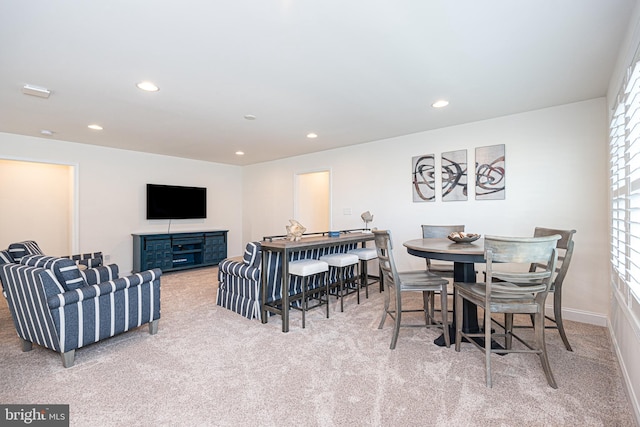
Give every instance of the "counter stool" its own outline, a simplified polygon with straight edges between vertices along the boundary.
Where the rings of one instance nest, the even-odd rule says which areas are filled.
[[[343,303],[344,297],[350,293],[348,289],[345,289],[346,275],[346,268],[352,266],[357,266],[359,262],[359,259],[357,255],[345,253],[336,253],[325,255],[320,257],[320,260],[326,262],[331,267],[337,269],[337,282],[327,285],[330,287],[334,287],[339,283],[339,289],[336,295],[340,298],[341,312],[343,312]],[[360,303],[359,284],[357,280],[354,280],[356,284],[357,300],[358,304]]]
[[[328,266],[327,262],[313,259],[300,259],[302,260],[290,261],[288,265],[288,271],[290,276],[298,276],[302,278],[302,300],[300,308],[302,312],[302,328],[305,328],[305,313],[309,310],[308,301],[308,286],[310,277],[320,274],[324,274],[324,284],[323,289],[317,289],[321,294],[323,290],[326,294],[327,318],[329,317],[329,287],[326,275],[328,271]],[[318,297],[319,302],[318,306],[323,304],[322,295]]]
[[[377,259],[377,252],[375,248],[358,248],[348,251],[348,254],[353,254],[359,257],[360,263],[360,285],[365,288],[365,293],[367,299],[368,297],[368,286],[377,282],[380,282],[379,278],[369,281],[368,268],[368,261],[370,260]]]

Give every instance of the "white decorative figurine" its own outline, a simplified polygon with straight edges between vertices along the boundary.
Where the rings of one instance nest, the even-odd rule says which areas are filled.
[[[369,223],[371,223],[373,219],[373,215],[368,211],[361,213],[361,217],[365,224],[365,227],[364,232],[369,232]]]
[[[290,225],[286,225],[287,235],[287,239],[291,241],[297,241],[301,240],[301,237],[306,230],[304,226],[294,219],[289,219]]]

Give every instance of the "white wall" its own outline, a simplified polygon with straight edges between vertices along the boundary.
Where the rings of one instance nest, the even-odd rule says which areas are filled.
[[[244,247],[241,233],[242,191],[242,172],[240,167],[107,148],[4,133],[0,133],[0,158],[68,164],[76,166],[78,179],[77,212],[77,234],[72,252],[101,251],[110,256],[110,262],[118,264],[122,273],[129,273],[132,268],[132,233],[143,232],[164,232],[168,230],[169,221],[146,221],[146,183],[152,183],[208,187],[207,208],[208,218],[204,220],[174,220],[171,224],[171,232],[217,229],[229,229],[228,251],[230,255],[240,255]],[[27,221],[14,225],[24,229],[25,236],[39,240],[29,232],[33,225]]]
[[[332,223],[334,229],[362,228],[360,213],[369,210],[374,216],[372,227],[392,229],[398,264],[401,269],[422,268],[423,260],[407,255],[401,242],[421,236],[420,225],[424,223],[443,224],[464,223],[467,231],[485,234],[531,236],[535,226],[577,230],[575,256],[564,284],[563,303],[567,318],[605,325],[609,306],[608,268],[607,177],[607,116],[605,98],[593,100],[395,138],[251,166],[244,167],[244,207],[243,234],[248,239],[258,240],[265,235],[285,233],[285,226],[293,213],[293,175],[300,171],[323,168],[332,169]],[[411,157],[434,152],[438,171],[440,153],[466,148],[470,163],[475,157],[475,147],[505,144],[507,179],[506,201],[475,201],[473,195],[473,177],[469,186],[471,196],[468,201],[442,202],[439,194],[435,203],[413,203],[411,189]],[[343,215],[344,208],[351,208],[352,215]]]

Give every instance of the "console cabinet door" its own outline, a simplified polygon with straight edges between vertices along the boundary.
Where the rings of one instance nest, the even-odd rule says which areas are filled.
[[[154,268],[159,268],[163,270],[170,270],[173,266],[173,256],[171,242],[171,238],[167,238],[163,239],[145,239],[145,249],[143,252],[143,269],[146,270]]]
[[[224,233],[211,233],[205,234],[203,262],[206,264],[217,264],[227,257],[227,251],[226,232]]]

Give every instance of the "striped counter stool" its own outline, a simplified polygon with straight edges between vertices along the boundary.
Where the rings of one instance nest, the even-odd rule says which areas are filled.
[[[357,255],[345,253],[337,253],[325,255],[320,257],[320,260],[326,262],[329,266],[337,270],[337,282],[328,285],[331,287],[335,287],[339,284],[339,289],[336,295],[340,298],[341,312],[343,311],[344,302],[343,304],[344,297],[350,293],[348,289],[345,288],[345,282],[347,282],[346,275],[346,268],[358,265],[359,259]],[[360,302],[359,283],[354,280],[356,284],[357,299],[358,305]]]
[[[368,268],[368,261],[375,259],[377,259],[377,252],[375,248],[358,248],[348,251],[349,254],[353,254],[359,257],[360,265],[360,285],[365,287],[365,293],[367,299],[368,297],[368,286],[377,282],[381,283],[379,278],[369,281]],[[382,284],[381,286],[381,292],[382,290]]]
[[[302,300],[300,308],[302,312],[302,328],[305,328],[305,313],[309,310],[308,302],[309,298],[308,293],[308,286],[310,277],[320,274],[324,274],[324,285],[322,289],[318,289],[319,292],[325,291],[326,296],[327,314],[327,319],[329,316],[329,286],[326,274],[328,271],[328,263],[323,261],[312,259],[300,259],[302,260],[290,261],[288,265],[289,276],[298,276],[302,278]],[[322,295],[318,297],[319,302],[318,306],[323,304]],[[292,308],[297,308],[299,307],[292,306]]]

